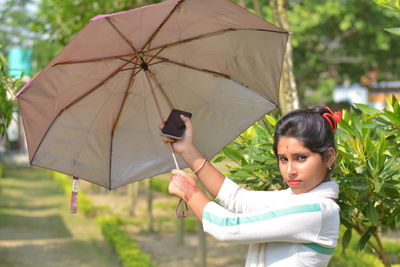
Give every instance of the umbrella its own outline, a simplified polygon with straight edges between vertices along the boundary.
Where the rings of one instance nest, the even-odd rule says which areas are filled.
[[[162,117],[167,117],[172,108],[188,111],[193,114],[192,122],[196,131],[195,142],[206,158],[210,159],[249,126],[277,107],[279,81],[288,32],[260,18],[228,0],[172,0],[127,11],[94,17],[51,62],[18,93],[17,98],[21,111],[31,165],[52,169],[112,189],[169,171],[175,167],[170,152],[162,142],[158,126]],[[180,167],[187,167],[181,159],[177,159]]]

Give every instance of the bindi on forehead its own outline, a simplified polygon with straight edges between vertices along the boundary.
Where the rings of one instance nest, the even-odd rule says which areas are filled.
[[[282,137],[279,141],[277,148],[277,152],[281,154],[285,153],[286,154],[293,154],[306,153],[310,152],[308,148],[304,147],[304,146],[299,139],[292,137]]]

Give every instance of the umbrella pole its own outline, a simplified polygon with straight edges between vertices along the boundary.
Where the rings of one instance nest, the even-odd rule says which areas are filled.
[[[173,150],[173,145],[174,144],[170,143],[171,151],[174,162],[175,163],[176,169],[180,169],[179,165],[178,164],[176,156]]]
[[[148,81],[154,101],[156,105],[160,118],[161,121],[163,121],[163,118],[160,106],[156,97],[155,92],[155,91],[151,82],[148,71],[148,65],[142,61],[141,67],[144,71],[146,77]],[[181,199],[180,200],[176,207],[176,216],[180,218],[184,218],[187,217],[189,212],[187,203]],[[172,155],[175,165],[177,169],[180,169],[174,152],[172,143],[170,143],[170,146]],[[183,208],[181,205],[183,202]]]
[[[158,112],[160,117],[160,120],[163,121],[163,118],[161,110],[159,103],[155,94],[155,91],[151,82],[151,77],[150,79],[148,71],[148,66],[146,65],[143,70],[144,70],[145,75],[149,84],[154,101]],[[177,161],[176,156],[174,152],[172,143],[170,143],[170,146],[172,155],[175,165],[176,169],[180,169],[180,168]],[[170,105],[172,104],[170,103],[169,103]],[[161,88],[160,89],[162,92]],[[142,64],[144,64],[143,62]],[[158,83],[157,84],[158,86]]]

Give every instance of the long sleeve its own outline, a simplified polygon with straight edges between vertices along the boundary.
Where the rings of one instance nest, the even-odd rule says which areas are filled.
[[[327,216],[332,209],[333,201],[328,199],[321,199],[313,202],[307,201],[297,201],[286,205],[282,205],[276,209],[267,209],[257,212],[240,214],[231,212],[224,208],[213,202],[208,203],[205,207],[202,218],[204,230],[218,240],[245,243],[276,242],[309,243],[318,243],[322,245],[332,246],[332,237],[326,236],[321,236],[322,217]],[[325,221],[330,218],[324,218]]]
[[[284,198],[289,193],[285,190],[281,191],[250,191],[242,188],[231,180],[226,177],[224,181],[216,198],[216,200],[221,206],[230,211],[236,213],[244,213],[258,211],[262,209],[271,208],[280,203],[282,198]]]

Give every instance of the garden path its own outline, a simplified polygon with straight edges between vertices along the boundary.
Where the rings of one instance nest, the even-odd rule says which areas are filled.
[[[6,171],[5,178],[0,179],[0,267],[62,267],[66,266],[85,267],[101,267],[120,266],[118,258],[111,250],[103,239],[102,235],[96,223],[82,216],[70,214],[68,208],[68,200],[63,193],[58,189],[55,181],[49,178],[51,172],[33,167]]]

